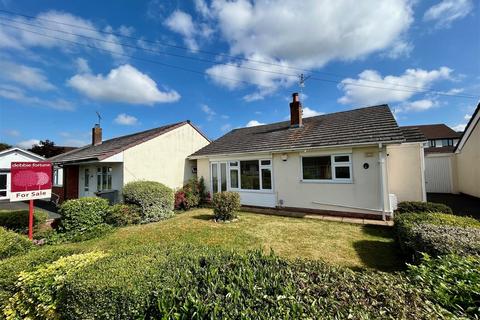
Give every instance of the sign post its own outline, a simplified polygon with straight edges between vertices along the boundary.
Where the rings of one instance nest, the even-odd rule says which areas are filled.
[[[50,162],[11,162],[11,183],[10,202],[29,200],[29,230],[28,234],[30,239],[33,239],[33,231],[34,199],[42,199],[51,197],[52,179],[52,167]]]

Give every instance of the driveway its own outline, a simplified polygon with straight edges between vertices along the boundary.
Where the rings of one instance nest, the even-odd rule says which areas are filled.
[[[431,193],[427,193],[427,200],[430,202],[442,203],[447,205],[452,208],[454,214],[458,215],[467,216],[471,216],[479,220],[480,220],[480,199],[478,198],[462,194]]]
[[[47,212],[48,215],[48,219],[53,219],[60,218],[60,216],[56,211],[55,207],[54,206],[50,204],[50,202],[39,200],[35,200],[34,203],[35,209],[38,209]],[[11,202],[2,200],[1,202],[0,200],[0,210],[29,210],[29,206],[28,202]]]

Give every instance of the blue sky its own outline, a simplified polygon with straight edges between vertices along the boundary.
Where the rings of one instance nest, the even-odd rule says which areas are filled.
[[[299,91],[298,75],[304,73],[307,77],[302,98],[305,117],[388,102],[400,125],[445,123],[459,130],[466,124],[480,97],[480,2],[472,0],[361,0],[314,0],[226,1],[222,0],[162,1],[42,1],[0,0],[0,126],[0,141],[26,147],[39,140],[50,139],[60,145],[81,145],[89,143],[91,126],[96,122],[96,111],[101,113],[105,139],[175,122],[190,119],[212,138],[216,138],[234,128],[285,120],[289,112],[288,103],[293,92]]]

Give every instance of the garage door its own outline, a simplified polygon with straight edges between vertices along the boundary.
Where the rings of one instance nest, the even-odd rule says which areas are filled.
[[[451,158],[450,156],[440,157],[425,157],[425,173],[426,191],[433,193],[452,193],[452,187]]]

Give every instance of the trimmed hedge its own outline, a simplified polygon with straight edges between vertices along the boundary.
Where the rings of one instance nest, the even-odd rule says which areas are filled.
[[[108,200],[96,197],[86,197],[84,198],[68,200],[60,205],[59,214],[62,216],[59,225],[59,231],[64,232],[70,232],[88,229],[99,224],[103,223],[106,214],[109,208]]]
[[[215,220],[225,221],[235,219],[235,214],[240,208],[240,195],[236,192],[218,192],[220,193],[215,193],[213,197],[212,204],[214,215]]]
[[[132,205],[120,204],[115,204],[108,209],[104,221],[108,224],[116,227],[120,227],[134,224],[138,224],[141,222],[141,218],[140,211],[138,207]]]
[[[6,229],[0,227],[0,259],[4,259],[15,255],[22,254],[27,252],[35,247],[34,245],[27,237]]]
[[[416,213],[423,212],[433,212],[449,214],[453,214],[452,209],[446,205],[440,203],[424,202],[409,201],[399,202],[396,213],[407,213],[412,212]]]
[[[29,221],[29,210],[0,210],[0,226],[9,229],[13,230],[22,231],[28,229]],[[41,210],[35,210],[34,217],[34,226],[36,226],[43,223],[47,220],[48,214]]]
[[[123,197],[126,204],[134,205],[139,207],[141,215],[141,221],[144,223],[153,222],[172,217],[174,214],[174,194],[173,190],[158,182],[150,181],[134,181],[126,184],[123,189]]]
[[[420,290],[411,285],[408,278],[400,274],[389,274],[369,271],[355,272],[347,268],[331,266],[325,263],[305,260],[287,261],[272,254],[266,255],[259,251],[242,254],[212,248],[190,247],[167,249],[152,247],[142,247],[130,252],[119,253],[98,260],[54,282],[56,290],[48,292],[49,304],[55,306],[55,317],[63,319],[168,319],[241,318],[264,319],[307,318],[323,319],[330,318],[347,319],[429,319],[452,315],[447,311],[429,302]],[[47,266],[31,274],[39,275],[40,281],[22,282],[16,292],[26,292],[38,305],[44,303],[34,294],[35,288],[53,280],[52,268]],[[22,304],[10,303],[12,313],[24,310]]]
[[[4,309],[4,314],[7,320],[22,319],[57,319],[57,300],[56,295],[68,278],[72,277],[84,267],[104,257],[106,254],[99,252],[89,252],[91,253],[80,254],[64,257],[50,264],[45,265],[33,271],[21,271],[16,286],[17,290]]]
[[[399,243],[402,250],[407,257],[413,261],[420,260],[422,252],[426,253],[435,257],[452,253],[463,255],[476,254],[480,254],[480,222],[472,218],[436,213],[409,213],[395,216],[395,224],[394,226]]]
[[[110,225],[103,223],[90,227],[87,229],[70,231],[68,232],[58,232],[54,231],[48,234],[45,239],[47,244],[51,244],[70,243],[80,242],[102,237],[113,232],[116,229]]]
[[[420,266],[410,265],[408,272],[415,284],[425,292],[428,298],[460,316],[467,314],[472,317],[480,315],[480,256],[461,257],[457,255],[448,255],[433,259],[427,255],[424,255]]]
[[[50,263],[64,256],[66,256],[80,252],[76,249],[63,247],[57,247],[45,246],[22,255],[17,255],[0,261],[0,310],[3,310],[9,299],[17,290],[15,284],[21,271],[29,271],[33,270],[38,266],[46,263]],[[0,311],[0,319],[3,319],[3,313]]]

